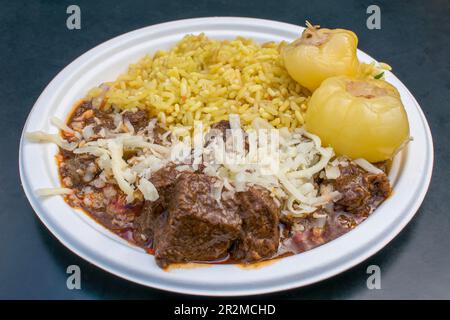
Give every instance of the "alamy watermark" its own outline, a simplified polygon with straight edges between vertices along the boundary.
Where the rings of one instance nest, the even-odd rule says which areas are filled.
[[[70,30],[77,30],[81,29],[81,10],[79,6],[77,5],[71,5],[67,7],[66,12],[66,13],[70,15],[67,17],[66,23],[66,27]]]
[[[381,270],[379,266],[377,265],[369,265],[366,270],[366,273],[370,275],[367,279],[366,281],[366,285],[369,290],[372,290],[377,289],[377,290],[381,289]]]
[[[377,5],[370,5],[369,7],[368,5],[366,12],[369,16],[366,21],[366,25],[369,30],[380,29],[381,29],[381,10],[379,6]]]
[[[278,129],[260,129],[246,132],[239,128],[228,129],[224,130],[216,129],[211,129],[205,133],[203,129],[203,123],[200,121],[194,121],[194,127],[193,136],[187,135],[180,137],[175,134],[171,134],[171,149],[170,160],[175,163],[190,165],[256,165],[262,175],[272,175],[277,173],[279,169],[280,157],[280,133]]]
[[[69,290],[75,290],[73,289],[80,290],[81,288],[81,271],[79,266],[77,265],[69,265],[66,270],[66,273],[70,275],[67,279],[66,281],[66,285]]]

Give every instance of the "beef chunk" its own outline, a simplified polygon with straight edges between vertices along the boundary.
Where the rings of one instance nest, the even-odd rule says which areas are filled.
[[[347,166],[340,166],[340,176],[336,180],[334,185],[335,189],[341,193],[342,197],[337,203],[342,206],[346,208],[349,212],[358,211],[358,209],[364,210],[370,196],[366,179],[361,169],[351,163]]]
[[[85,185],[94,179],[99,172],[99,169],[95,163],[95,157],[91,155],[87,154],[75,154],[69,151],[61,150],[61,153],[64,159],[60,167],[60,173],[66,186],[76,188]]]
[[[145,201],[139,216],[135,219],[134,224],[136,232],[135,233],[135,240],[138,244],[143,245],[152,245],[153,240],[154,236],[154,231],[156,226],[156,222],[158,218],[165,209],[165,203],[159,199],[154,202],[149,201]]]
[[[240,228],[241,220],[237,212],[237,207],[225,206],[219,203],[212,195],[212,188],[217,179],[198,173],[187,173],[183,172],[180,176],[176,184],[167,212],[159,216],[158,225],[155,229],[154,247],[156,261],[161,267],[165,267],[171,263],[194,261],[211,261],[227,256],[227,252],[233,240],[237,238]]]
[[[97,124],[94,128],[94,132],[97,133],[103,128],[107,128],[107,129],[111,130],[115,128],[114,120],[112,116],[111,115],[111,109],[106,110],[106,111],[98,109],[94,109],[94,114],[96,118],[100,121],[100,124]]]
[[[369,186],[369,190],[374,201],[375,202],[381,202],[385,200],[391,194],[392,190],[391,186],[387,177],[386,174],[382,173],[383,174],[367,174],[366,176]]]
[[[135,226],[139,234],[140,235],[135,238],[138,243],[146,242],[147,243],[153,239],[155,224],[160,214],[167,209],[174,185],[180,172],[176,170],[175,165],[171,164],[155,172],[150,179],[158,191],[159,197],[156,201],[145,201],[139,216],[135,221]]]
[[[337,205],[341,207],[344,211],[355,214],[366,216],[391,194],[391,187],[385,173],[376,174],[368,173],[364,171],[356,165],[350,163],[346,166],[340,166],[340,177],[337,178],[334,183],[334,188],[342,194],[342,198],[337,201]]]
[[[136,132],[143,128],[147,126],[149,121],[148,113],[143,110],[139,110],[134,112],[132,111],[127,111],[123,113],[123,118],[128,119],[134,128]]]
[[[75,130],[80,132],[85,127],[89,125],[93,126],[93,130],[95,134],[99,134],[102,128],[110,129],[110,130],[115,128],[114,120],[112,114],[113,110],[112,108],[106,109],[102,109],[94,108],[91,101],[83,101],[75,110],[67,123],[69,127]],[[66,138],[70,141],[73,139],[72,141],[77,140],[71,135]],[[99,137],[92,137],[90,140],[94,139]]]
[[[171,163],[157,171],[151,175],[150,180],[154,185],[156,189],[157,189],[161,199],[162,199],[167,203],[173,191],[174,185],[180,173],[176,168],[175,164]]]
[[[89,99],[88,101],[82,101],[81,103],[74,111],[71,115],[68,121],[69,123],[73,121],[75,120],[73,119],[79,118],[82,114],[88,110],[92,110],[93,108],[92,103]]]
[[[239,239],[235,242],[234,247],[232,252],[233,258],[241,261],[248,262],[256,261],[269,258],[277,252],[279,243],[279,215],[280,209],[267,190],[255,187],[250,187],[247,191],[237,193],[237,200],[239,204],[242,221],[242,228]]]

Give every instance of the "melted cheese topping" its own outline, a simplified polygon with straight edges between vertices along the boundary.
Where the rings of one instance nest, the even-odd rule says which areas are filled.
[[[276,136],[265,137],[266,141],[274,139],[277,144],[277,152],[266,154],[260,145],[252,146],[252,142],[261,142],[261,132],[274,129],[271,124],[260,118],[256,118],[247,132],[242,132],[242,142],[245,135],[250,149],[242,155],[235,150],[227,150],[230,142],[205,144],[202,149],[204,158],[212,155],[219,159],[234,159],[234,163],[226,162],[204,162],[204,173],[218,178],[218,184],[214,188],[214,197],[219,201],[224,195],[246,190],[251,185],[260,186],[270,191],[272,196],[282,202],[282,215],[303,216],[315,211],[322,206],[339,198],[340,194],[329,185],[321,189],[314,179],[318,175],[329,180],[336,179],[340,174],[338,166],[343,164],[337,159],[330,161],[335,156],[332,148],[321,147],[320,138],[307,132],[302,128],[297,128],[291,131],[286,128],[279,129]],[[164,145],[155,144],[151,133],[135,133],[129,129],[127,133],[117,133],[117,129],[106,133],[106,138],[87,142],[81,139],[78,143],[69,143],[57,135],[52,135],[41,132],[26,135],[34,141],[50,141],[77,154],[88,153],[97,157],[96,164],[103,170],[100,179],[114,179],[121,190],[126,194],[128,203],[136,199],[136,192],[141,193],[146,200],[155,201],[159,198],[158,192],[149,179],[153,173],[174,160],[174,155],[185,154],[177,158],[179,170],[198,170],[198,163],[186,162],[193,149],[190,137],[184,135],[183,140],[175,139],[174,144],[168,141],[168,134],[164,138]],[[377,173],[379,169],[361,158],[354,162],[369,172]],[[238,131],[241,127],[238,115],[229,115],[230,128]],[[136,152],[135,156],[124,160],[124,150]],[[52,121],[64,130],[64,126],[58,121]],[[60,194],[65,194],[68,190],[60,190]],[[177,132],[171,132],[173,137]],[[151,121],[149,126],[155,124]]]

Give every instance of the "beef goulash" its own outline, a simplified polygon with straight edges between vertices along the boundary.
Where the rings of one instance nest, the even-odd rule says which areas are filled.
[[[223,182],[227,178],[218,174],[211,174],[209,167],[204,165],[196,167],[159,158],[155,168],[145,164],[152,158],[136,143],[137,147],[124,147],[121,159],[138,172],[141,165],[148,177],[147,181],[142,174],[140,180],[150,182],[157,196],[153,198],[136,188],[131,199],[121,188],[114,175],[111,158],[101,156],[111,151],[108,147],[102,150],[99,146],[108,146],[106,136],[145,137],[140,143],[148,143],[150,148],[158,145],[162,150],[168,147],[167,137],[171,135],[141,110],[118,112],[112,108],[104,110],[93,107],[91,102],[83,102],[74,111],[67,124],[73,131],[62,131],[69,144],[82,138],[83,143],[71,151],[61,147],[58,155],[61,179],[64,186],[74,191],[65,197],[70,205],[84,209],[94,219],[121,237],[153,254],[159,266],[166,267],[172,263],[191,262],[226,263],[249,263],[302,252],[329,241],[349,231],[367,218],[374,209],[390,195],[391,189],[386,173],[385,163],[370,166],[369,171],[346,158],[336,158],[333,163],[313,175],[310,187],[322,194],[322,204],[301,210],[300,206],[292,204],[300,213],[291,215],[281,190],[271,190],[270,186],[249,182],[241,189],[225,187]],[[210,127],[223,132],[230,128],[230,122],[222,120]],[[312,140],[302,137],[302,144],[313,144]]]

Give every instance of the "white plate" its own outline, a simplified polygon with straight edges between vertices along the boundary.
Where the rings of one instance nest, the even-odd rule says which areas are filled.
[[[68,248],[84,259],[118,276],[143,285],[176,292],[192,294],[225,296],[259,294],[303,286],[335,275],[361,262],[382,248],[403,229],[418,209],[426,193],[431,177],[433,162],[433,148],[431,134],[425,118],[417,102],[404,85],[392,73],[386,72],[386,79],[398,88],[409,118],[411,133],[414,139],[404,151],[396,157],[390,176],[394,189],[393,196],[383,203],[368,219],[355,229],[335,240],[305,253],[285,258],[261,268],[245,269],[232,265],[218,265],[188,269],[175,269],[168,272],[157,267],[153,257],[130,245],[95,222],[83,213],[68,206],[60,196],[44,199],[35,196],[34,189],[59,186],[57,166],[54,159],[57,149],[54,145],[29,143],[22,136],[20,148],[20,175],[25,192],[36,213],[49,230]],[[65,119],[76,100],[82,98],[89,89],[105,81],[111,81],[120,73],[125,71],[128,65],[147,53],[152,53],[159,49],[170,48],[186,34],[204,32],[207,36],[217,39],[229,39],[239,35],[252,38],[257,42],[294,40],[304,28],[289,24],[267,20],[224,17],[213,17],[175,21],[148,27],[128,33],[101,44],[78,58],[57,75],[42,93],[31,111],[24,128],[24,132],[39,130],[58,132],[49,123],[49,118],[54,115]],[[359,50],[358,55],[362,61],[369,62],[374,60]]]

